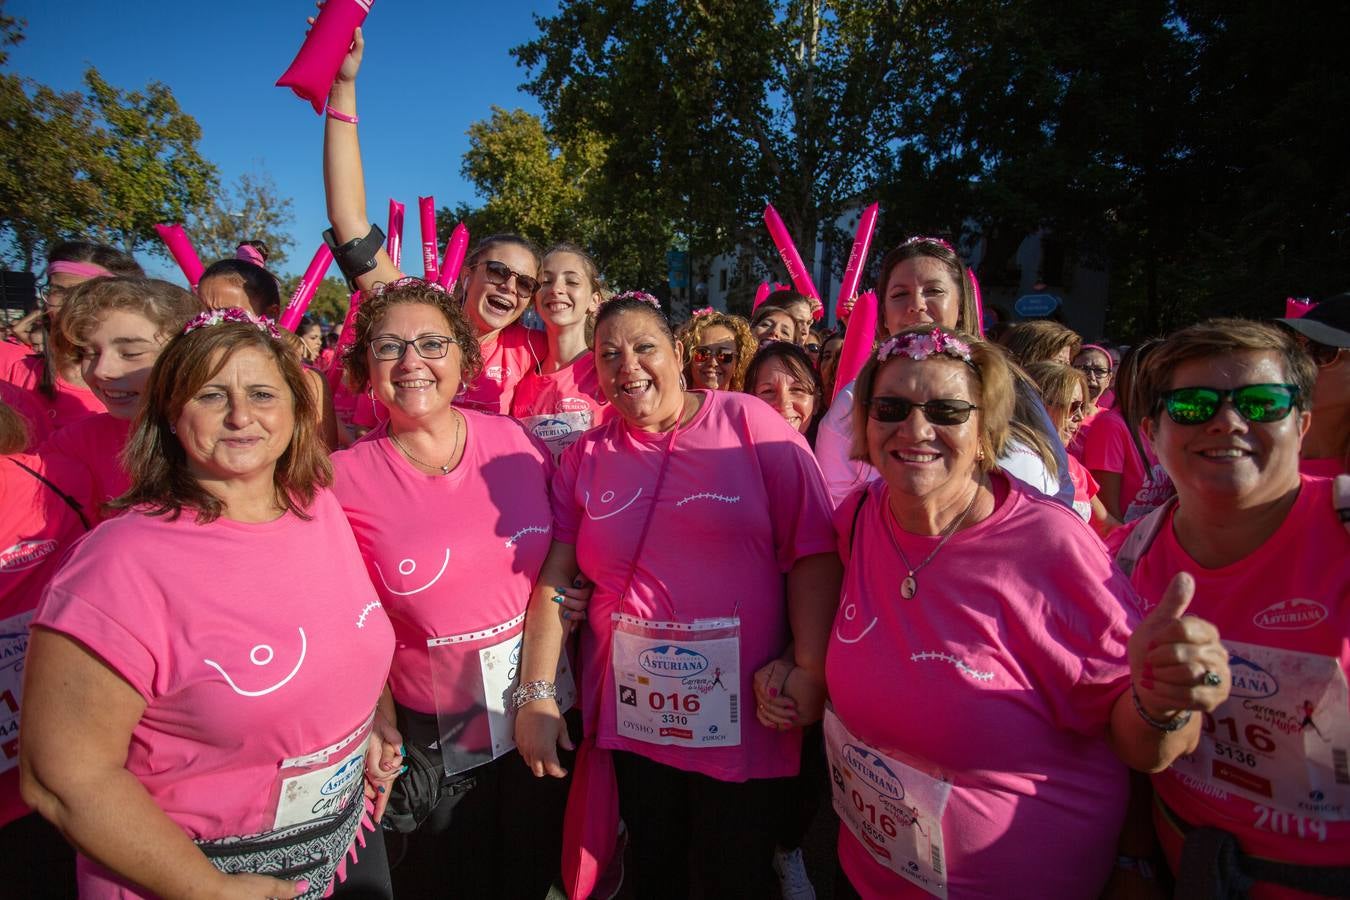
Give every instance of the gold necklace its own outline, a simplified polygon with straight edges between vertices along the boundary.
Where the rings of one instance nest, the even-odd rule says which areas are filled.
[[[439,470],[442,475],[447,475],[452,471],[451,464],[454,460],[456,451],[458,447],[460,419],[458,414],[452,413],[455,417],[455,431],[450,456],[445,465],[440,465],[428,463],[419,459],[410,453],[407,449],[399,440],[390,427],[388,432],[390,439],[394,444],[405,456],[410,461],[425,468]]]
[[[964,511],[941,532],[941,539],[936,547],[916,566],[911,566],[899,543],[893,528],[888,527],[887,531],[896,550],[904,563],[907,573],[901,584],[900,593],[903,599],[911,599],[917,594],[917,584],[916,573],[931,562],[968,516],[973,508],[980,492],[980,483],[977,487]],[[888,502],[886,508],[896,528],[900,527]]]

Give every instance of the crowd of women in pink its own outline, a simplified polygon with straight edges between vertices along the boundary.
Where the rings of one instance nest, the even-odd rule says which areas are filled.
[[[0,894],[29,897],[548,897],[815,897],[811,877],[840,897],[1300,897],[1350,896],[1350,294],[1327,299],[1302,317],[1261,322],[1217,317],[1129,347],[1089,342],[1054,320],[984,325],[972,274],[946,240],[914,236],[883,254],[875,282],[878,333],[861,334],[867,363],[839,370],[843,332],[817,329],[812,297],[775,291],[748,318],[704,308],[675,328],[654,295],[612,291],[586,248],[562,241],[544,252],[514,233],[481,238],[447,285],[402,273],[368,215],[355,91],[364,45],[359,29],[328,95],[322,165],[334,258],[359,301],[337,356],[310,319],[289,333],[273,324],[281,300],[258,244],[206,268],[194,293],[145,276],[133,259],[102,245],[74,240],[51,247],[43,285],[45,346],[0,343]],[[815,816],[838,818],[836,864],[807,874],[800,845]]]

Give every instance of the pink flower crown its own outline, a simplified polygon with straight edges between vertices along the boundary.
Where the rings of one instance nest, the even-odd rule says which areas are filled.
[[[897,356],[903,356],[920,362],[935,355],[943,355],[973,365],[972,354],[969,344],[936,328],[927,333],[912,332],[895,336],[883,342],[876,355],[878,362],[884,362]]]
[[[694,318],[700,318],[710,316],[716,314],[716,310],[713,307],[710,306],[692,311],[691,316]]]
[[[608,302],[612,302],[622,300],[636,300],[650,305],[659,311],[661,309],[659,299],[653,295],[644,291],[638,290],[630,290],[614,295]]]
[[[919,243],[923,243],[932,244],[943,248],[955,254],[955,249],[952,244],[942,238],[927,236],[916,236],[910,237],[901,243],[901,247]]]
[[[376,285],[372,293],[377,296],[386,292],[409,286],[418,286],[436,292],[447,294],[451,293],[447,288],[432,280],[428,280],[414,276],[404,276],[389,282],[384,282]]]
[[[182,332],[185,335],[197,330],[225,323],[236,323],[251,324],[274,339],[280,339],[281,335],[275,323],[265,316],[256,316],[242,309],[236,308],[219,310],[211,310],[200,313],[186,324]]]

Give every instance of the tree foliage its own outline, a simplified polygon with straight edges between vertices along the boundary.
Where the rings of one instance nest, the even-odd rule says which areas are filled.
[[[204,209],[194,215],[188,229],[203,261],[209,265],[210,261],[233,256],[239,244],[246,240],[259,240],[266,244],[270,252],[268,267],[275,269],[288,258],[287,250],[294,244],[288,229],[294,220],[292,198],[282,196],[273,178],[265,171],[243,173],[228,190],[211,197]]]

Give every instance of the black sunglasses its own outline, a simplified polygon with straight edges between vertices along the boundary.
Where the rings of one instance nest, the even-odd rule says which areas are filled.
[[[1183,425],[1201,425],[1215,418],[1224,400],[1231,400],[1234,407],[1245,420],[1255,423],[1273,423],[1287,418],[1299,395],[1299,387],[1289,384],[1251,384],[1232,389],[1221,389],[1205,387],[1185,387],[1163,392],[1161,402],[1168,415],[1175,423]]]
[[[737,359],[737,355],[735,351],[723,349],[715,350],[711,347],[699,346],[693,349],[692,354],[694,361],[704,363],[715,357],[716,361],[723,366],[729,366],[735,363]]]
[[[972,412],[980,408],[966,401],[954,399],[935,399],[920,403],[897,397],[873,397],[868,405],[869,415],[874,420],[887,423],[899,423],[905,421],[916,408],[923,410],[924,415],[931,424],[942,426],[958,425],[967,422]]]
[[[495,285],[504,285],[514,276],[516,280],[516,293],[519,298],[526,299],[531,298],[540,285],[537,279],[517,272],[499,261],[493,260],[486,260],[475,264],[469,268],[481,266],[485,271],[485,275],[489,283]]]

